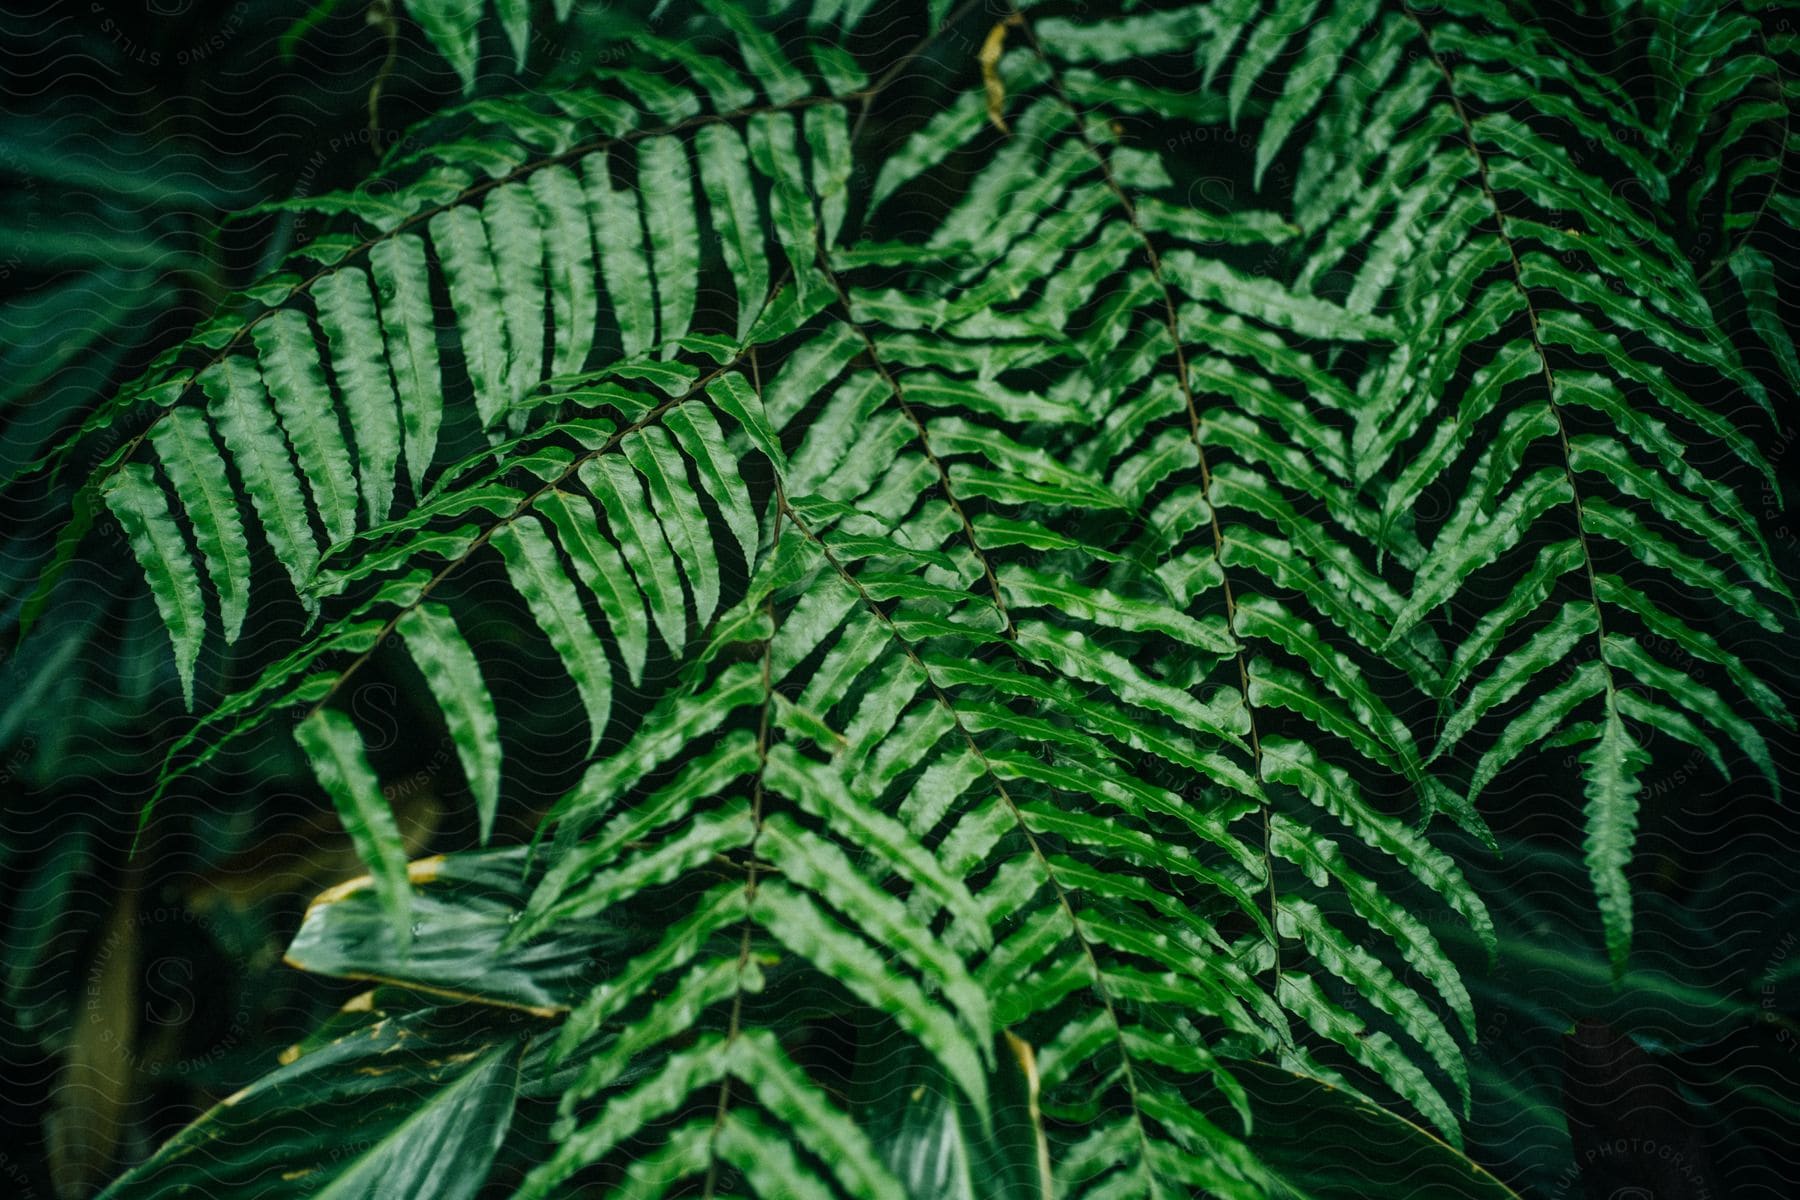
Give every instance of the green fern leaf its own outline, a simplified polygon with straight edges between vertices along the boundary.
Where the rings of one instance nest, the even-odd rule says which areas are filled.
[[[495,546],[505,558],[513,585],[526,601],[539,625],[545,629],[565,669],[579,690],[585,710],[590,752],[600,741],[612,712],[612,669],[604,647],[588,622],[573,582],[564,574],[554,545],[537,522],[522,519],[501,529],[492,537]]]
[[[1640,772],[1650,759],[1626,728],[1616,700],[1609,703],[1596,743],[1581,754],[1588,771],[1588,831],[1584,844],[1585,856],[1599,901],[1609,958],[1616,978],[1626,967],[1632,929],[1630,890],[1624,871],[1636,830]]]
[[[197,409],[174,409],[149,434],[164,470],[192,524],[196,543],[220,598],[221,617],[227,644],[237,641],[248,611],[252,568],[235,497],[223,472],[223,464],[206,419]],[[137,510],[138,502],[134,499],[129,506]]]
[[[501,756],[498,721],[477,661],[458,629],[451,612],[439,605],[421,604],[402,614],[395,627],[439,704],[476,801],[481,842],[485,845],[491,833],[499,799]]]
[[[192,709],[195,668],[204,635],[204,600],[197,572],[180,528],[152,468],[144,464],[130,464],[113,477],[103,497],[119,523],[149,583],[153,599],[172,640],[184,701]]]
[[[326,1170],[285,1141],[273,1153],[323,1189],[366,1190],[454,1127],[486,1149],[502,1090],[557,1115],[506,1148],[518,1193],[985,1194],[978,1152],[1002,1157],[995,1193],[1250,1197],[1339,1186],[1284,1139],[1268,1096],[1321,1095],[1415,1113],[1453,1145],[1481,1072],[1462,1057],[1483,1016],[1432,912],[1446,906],[1493,955],[1501,939],[1476,887],[1492,793],[1570,753],[1570,802],[1543,810],[1583,834],[1609,958],[1623,972],[1631,938],[1630,859],[1644,780],[1667,749],[1780,782],[1768,728],[1793,726],[1761,638],[1786,632],[1794,604],[1756,493],[1778,483],[1762,415],[1796,372],[1769,286],[1779,271],[1726,155],[1742,149],[1777,225],[1797,211],[1754,146],[1769,122],[1755,18],[1693,16],[1658,33],[1666,67],[1628,85],[1525,16],[1476,0],[1435,11],[1303,0],[965,21],[933,2],[930,39],[890,48],[861,0],[764,13],[715,0],[616,44],[585,78],[442,111],[356,191],[276,206],[323,216],[329,230],[124,390],[67,448],[143,409],[148,432],[108,446],[89,482],[131,535],[191,703],[210,581],[244,680],[178,740],[164,788],[217,769],[222,749],[298,707],[301,744],[373,874],[314,905],[291,956],[311,971],[389,981],[447,1024],[517,1019],[499,1042],[472,1037],[376,1158]],[[352,718],[396,631],[446,722],[486,841],[496,833],[503,750],[530,747],[533,779],[563,779],[528,846],[458,851],[413,866]],[[247,602],[272,554],[310,618],[294,646],[267,647]],[[480,5],[429,16],[472,82]],[[1746,240],[1697,263],[1692,233],[1713,217]],[[1198,142],[1222,179],[1253,182],[1253,201],[1194,177]],[[533,36],[523,7],[497,6],[516,55]],[[518,695],[574,697],[582,715],[533,710]],[[1438,812],[1473,836],[1436,844]],[[871,1103],[869,1079],[910,1089]]]
[[[361,737],[350,719],[332,709],[320,708],[295,727],[295,735],[323,789],[331,797],[361,859],[369,867],[393,944],[406,946],[412,938],[411,891],[403,843],[390,805],[367,761]]]
[[[380,525],[387,517],[393,501],[395,471],[400,456],[401,434],[395,394],[379,340],[375,337],[376,309],[367,276],[358,269],[344,269],[322,278],[315,289],[321,328],[331,348],[331,367],[345,401],[356,446],[358,468],[369,525]]]

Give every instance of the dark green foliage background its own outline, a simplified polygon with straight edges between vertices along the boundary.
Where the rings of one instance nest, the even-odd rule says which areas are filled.
[[[168,743],[188,725],[166,638],[123,539],[103,521],[23,642],[18,630],[81,478],[113,445],[102,440],[54,479],[32,475],[0,496],[0,602],[7,631],[0,677],[0,929],[4,936],[0,1103],[13,1130],[0,1161],[0,1190],[23,1196],[58,1196],[45,1120],[70,1098],[62,1072],[83,1014],[112,994],[104,968],[120,934],[136,943],[137,966],[122,998],[139,1015],[113,1153],[81,1178],[93,1183],[143,1157],[209,1104],[257,1077],[359,988],[280,965],[306,899],[358,870],[285,726],[264,731],[170,794],[127,856]],[[10,473],[60,439],[104,398],[319,228],[295,214],[226,219],[251,204],[354,185],[413,124],[459,99],[458,77],[406,19],[391,49],[357,4],[323,5],[317,25],[293,37],[308,7],[293,0],[177,0],[159,14],[86,3],[7,12],[0,29],[7,79],[0,136],[0,468]],[[1582,789],[1573,763],[1551,753],[1483,797],[1503,858],[1459,833],[1442,837],[1494,910],[1502,951],[1493,968],[1459,926],[1435,927],[1463,969],[1480,1019],[1468,1153],[1523,1195],[1551,1198],[1617,1185],[1585,1140],[1654,1126],[1603,1112],[1565,1113],[1566,1030],[1582,1018],[1604,1021],[1647,1053],[1670,1121],[1696,1129],[1707,1157],[1679,1195],[1780,1197],[1800,1180],[1800,820],[1750,773],[1727,784],[1679,746],[1648,774],[1633,882],[1638,917],[1630,971],[1615,984],[1580,854]],[[433,699],[401,656],[376,656],[350,704],[383,779],[405,782],[396,804],[423,826],[414,855],[475,847],[475,818]],[[498,30],[486,28],[481,93],[579,78],[648,7],[578,4],[570,21],[536,23],[526,70],[514,73]],[[973,55],[996,18],[974,4],[868,112],[867,144],[890,145],[978,76]],[[460,614],[502,659],[487,675],[502,711],[566,712],[574,695],[544,695],[556,661],[541,644],[504,634],[524,613],[514,596]],[[1250,146],[1223,131],[1167,160],[1213,203],[1265,208],[1296,169],[1297,145],[1275,160],[1258,197]],[[1653,43],[1584,6],[1538,5],[1532,19],[1629,86],[1654,93]],[[1759,439],[1790,500],[1800,488],[1800,415],[1722,268],[1701,271],[1752,367],[1785,407],[1774,440]],[[548,804],[577,778],[564,729],[548,720],[508,728],[507,761]],[[296,639],[300,622],[263,581],[237,659],[202,658],[211,687],[242,686],[247,664]],[[1765,524],[1781,575],[1800,580],[1800,521],[1752,476],[1721,470]],[[925,12],[894,4],[849,44],[870,59],[926,26]],[[1759,669],[1789,704],[1800,691],[1800,661],[1790,637],[1762,639]],[[1800,252],[1774,243],[1779,316],[1795,330]],[[1001,140],[992,130],[945,170],[944,196],[956,196]],[[823,1072],[854,1067],[854,1034],[825,1031],[814,1049]],[[1684,230],[1684,245],[1700,263],[1724,263],[1710,212]],[[527,841],[538,813],[502,807],[499,841]],[[942,217],[921,201],[896,228],[923,235]],[[1775,744],[1781,776],[1800,780],[1794,746]],[[380,79],[379,130],[369,129],[369,91]],[[553,1103],[515,1118],[547,1125]],[[1263,270],[1253,247],[1234,266]]]

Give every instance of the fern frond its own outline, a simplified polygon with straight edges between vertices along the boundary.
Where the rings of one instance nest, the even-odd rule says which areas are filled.
[[[474,90],[480,69],[482,28],[489,12],[487,0],[405,0],[405,11],[419,25],[432,45],[453,68],[462,81],[465,93]],[[493,0],[493,12],[511,52],[515,69],[524,69],[533,36],[530,5],[519,0]],[[554,19],[559,23],[568,20],[575,0],[553,0]]]
[[[1432,760],[1446,764],[1474,730],[1493,731],[1467,785],[1468,803],[1534,744],[1556,737],[1584,743],[1611,728],[1610,745],[1633,738],[1622,714],[1721,759],[1706,731],[1738,742],[1768,775],[1762,739],[1704,686],[1671,685],[1683,671],[1615,629],[1676,622],[1692,604],[1721,604],[1771,631],[1782,628],[1793,601],[1738,493],[1691,465],[1722,448],[1753,472],[1769,471],[1739,419],[1670,384],[1671,373],[1708,378],[1768,406],[1764,382],[1746,366],[1670,228],[1607,181],[1629,177],[1653,204],[1666,199],[1696,147],[1640,112],[1624,92],[1521,20],[1488,4],[1374,20],[1361,7],[1340,5],[1316,37],[1361,29],[1361,62],[1323,102],[1316,141],[1304,148],[1295,192],[1311,254],[1300,278],[1317,282],[1346,261],[1351,308],[1400,320],[1408,333],[1370,359],[1371,400],[1357,406],[1351,447],[1356,481],[1387,527],[1402,527],[1423,497],[1448,495],[1448,515],[1423,529],[1410,597],[1393,611],[1386,645],[1433,626],[1470,629],[1439,684],[1423,683],[1448,706]],[[1614,955],[1626,945],[1623,874],[1632,823],[1622,819],[1638,777],[1612,767],[1625,757],[1596,747],[1582,754],[1596,806],[1593,838],[1607,847],[1595,864]],[[1465,626],[1456,599],[1495,592],[1512,597]],[[1261,135],[1265,164],[1291,136],[1277,105]],[[1709,661],[1737,679],[1748,675],[1740,651],[1726,651],[1708,634]],[[1361,127],[1378,135],[1350,150],[1340,131]],[[1746,33],[1741,24],[1703,51],[1720,53]],[[1612,716],[1598,725],[1583,715],[1596,703]],[[1766,715],[1758,683],[1741,693]],[[1555,545],[1539,559],[1521,548],[1549,540]],[[1599,148],[1598,158],[1570,150],[1578,140]],[[1552,526],[1574,533],[1572,543],[1540,532]]]
[[[1666,738],[1776,777],[1763,727],[1790,722],[1740,632],[1698,615],[1716,606],[1776,634],[1794,605],[1740,486],[1773,475],[1752,431],[1770,392],[1663,213],[1701,144],[1671,126],[1685,83],[1657,111],[1512,12],[1471,0],[1426,12],[1356,0],[1278,0],[1065,19],[1008,11],[958,94],[870,151],[868,114],[916,49],[881,72],[721,1],[692,19],[705,47],[647,36],[591,86],[465,106],[358,192],[300,202],[342,225],[127,391],[95,428],[140,405],[152,420],[92,477],[131,534],[193,695],[210,581],[228,638],[237,636],[255,566],[241,530],[260,529],[313,623],[298,647],[203,716],[173,751],[165,786],[287,709],[373,876],[315,905],[293,950],[299,964],[560,1023],[520,1036],[521,1088],[556,1102],[556,1127],[524,1154],[523,1197],[580,1185],[904,1197],[922,1176],[903,1133],[817,1069],[809,1038],[825,1026],[922,1071],[933,1118],[1075,1196],[1270,1195],[1288,1185],[1257,1148],[1268,1069],[1394,1096],[1456,1146],[1477,1023],[1469,989],[1416,896],[1447,905],[1492,954],[1496,933],[1481,897],[1423,827],[1438,812],[1493,845],[1478,802],[1547,747],[1575,749],[1588,809],[1587,857],[1614,966],[1629,952],[1629,859],[1645,777]],[[547,667],[537,719],[566,750],[567,782],[530,846],[408,865],[349,702],[397,632],[454,741],[484,842],[525,784],[478,604],[509,604]],[[1254,205],[1200,203],[1183,135],[1253,133]],[[806,28],[863,19],[866,5],[817,4]],[[1199,93],[1145,82],[1196,74]],[[1701,386],[1754,401],[1731,412]]]

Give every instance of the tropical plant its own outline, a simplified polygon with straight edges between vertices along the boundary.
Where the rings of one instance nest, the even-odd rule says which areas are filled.
[[[236,1089],[301,1028],[342,1003],[335,981],[285,971],[278,962],[305,897],[342,878],[349,847],[327,805],[294,793],[305,766],[282,754],[236,754],[164,808],[137,855],[125,862],[145,784],[184,720],[160,617],[143,587],[117,587],[129,549],[95,540],[55,589],[37,589],[82,469],[5,489],[0,526],[0,794],[0,952],[6,999],[0,1010],[0,1071],[10,1082],[5,1123],[25,1134],[8,1147],[8,1190],[23,1195],[90,1195],[115,1174],[114,1153],[163,1140],[201,1108]],[[289,59],[275,60],[280,34],[306,6],[290,0],[225,4],[91,5],[60,21],[22,10],[1,16],[8,84],[0,137],[0,348],[0,476],[40,455],[170,346],[183,342],[233,288],[264,275],[309,227],[303,214],[241,215],[255,201],[348,185],[369,172],[400,131],[364,128],[376,79],[384,118],[397,122],[457,99],[451,72],[402,44],[393,62],[359,11],[321,24]],[[411,845],[441,811],[432,788],[415,788],[398,810]],[[560,28],[538,31],[533,68],[574,70],[574,57],[559,51]],[[274,622],[233,648],[234,660],[251,663],[291,632]],[[184,1007],[186,986],[205,980],[204,999]]]
[[[1760,441],[1793,355],[1746,212],[1793,212],[1783,161],[1753,169],[1785,84],[1752,12],[1695,31],[1652,11],[1649,50],[1607,71],[1529,11],[1477,1],[1284,0],[1098,13],[932,6],[901,48],[849,36],[836,4],[767,16],[717,0],[639,31],[591,84],[474,101],[429,123],[357,190],[289,202],[339,222],[121,393],[39,466],[51,470],[90,438],[131,431],[87,478],[66,549],[104,512],[129,539],[169,633],[182,693],[203,711],[171,750],[159,789],[179,788],[236,741],[287,719],[370,871],[314,903],[288,955],[300,968],[377,983],[277,1070],[173,1140],[108,1194],[417,1195],[752,1192],[767,1196],[1368,1194],[1429,1168],[1466,1194],[1500,1186],[1456,1157],[1476,1014],[1444,920],[1496,948],[1485,902],[1428,830],[1437,813],[1491,844],[1481,806],[1571,759],[1585,795],[1585,857],[1614,974],[1629,961],[1633,830],[1658,754],[1691,750],[1723,774],[1779,775],[1766,732],[1792,723],[1764,670],[1794,602],[1745,494],[1779,485]],[[354,698],[373,665],[408,662],[437,701],[484,848],[409,863]],[[303,612],[307,633],[248,681],[218,673],[217,652],[281,607]],[[524,637],[542,665],[528,709],[502,708],[490,683]],[[487,845],[499,815],[549,791],[530,845]],[[1343,1144],[1296,1140],[1291,1107],[1305,1104]],[[520,730],[561,739],[561,759],[520,761]],[[1721,212],[1732,243],[1697,259],[1695,231]],[[910,128],[882,114],[906,88]]]

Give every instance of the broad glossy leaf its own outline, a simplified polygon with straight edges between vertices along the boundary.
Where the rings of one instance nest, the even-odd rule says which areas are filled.
[[[404,985],[453,1000],[522,1009],[545,1017],[569,1010],[610,973],[627,942],[616,927],[598,920],[569,921],[519,946],[506,943],[530,896],[523,848],[422,858],[410,864],[412,939],[398,948],[391,938],[380,897],[368,876],[336,887],[312,901],[285,956],[290,965],[321,974]]]
[[[472,1021],[452,1010],[428,1010],[380,1017],[276,1070],[211,1109],[102,1193],[109,1200],[160,1200],[217,1193],[252,1194],[271,1198],[329,1197],[333,1200],[381,1200],[401,1194],[467,1200],[478,1193],[511,1123],[518,1086],[519,1035],[502,1026]]]

